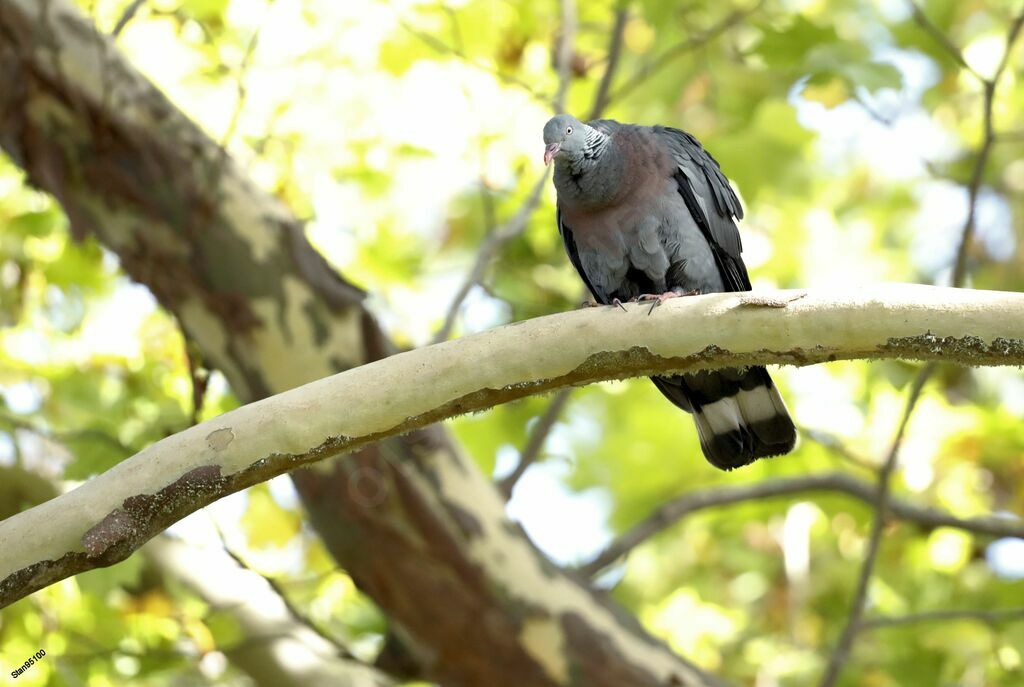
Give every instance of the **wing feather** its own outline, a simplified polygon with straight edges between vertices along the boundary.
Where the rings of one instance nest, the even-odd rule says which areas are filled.
[[[557,225],[567,254],[572,264],[590,292],[598,303],[607,304],[611,301],[603,294],[599,293],[586,273],[581,262],[577,246],[572,231],[563,221],[560,207],[556,213]]]
[[[673,156],[677,166],[675,177],[681,194],[690,212],[712,249],[716,264],[728,291],[745,291],[751,288],[748,274],[741,257],[742,247],[740,235],[734,220],[742,218],[743,211],[738,198],[715,160],[691,134],[678,129],[667,127],[655,127],[653,132],[663,140]]]

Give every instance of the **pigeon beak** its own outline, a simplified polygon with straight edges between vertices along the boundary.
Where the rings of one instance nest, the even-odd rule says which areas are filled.
[[[548,144],[545,148],[543,157],[545,166],[548,166],[553,158],[559,151],[561,147],[561,143],[554,143]]]

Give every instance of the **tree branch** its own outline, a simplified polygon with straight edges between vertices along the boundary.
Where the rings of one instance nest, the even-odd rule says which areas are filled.
[[[460,308],[473,287],[481,282],[492,258],[503,245],[525,231],[530,218],[540,203],[549,170],[545,169],[534,185],[529,195],[517,213],[505,223],[491,231],[485,238],[477,252],[473,266],[467,274],[448,308],[443,324],[433,339],[434,344],[444,341],[451,335]]]
[[[122,32],[134,18],[138,12],[148,0],[134,0],[123,12],[115,26],[111,32],[111,36],[115,38],[119,37]]]
[[[847,621],[832,653],[819,687],[832,687],[836,682],[848,658],[862,618],[867,599],[869,585],[881,543],[882,532],[891,509],[891,477],[896,465],[899,452],[908,424],[925,385],[935,369],[934,363],[929,363],[919,373],[912,384],[901,420],[886,459],[879,473],[874,500],[874,515],[865,558],[858,578],[858,582]]]
[[[841,439],[824,431],[803,426],[798,426],[799,433],[804,437],[826,448],[843,461],[850,465],[869,472],[876,477],[880,466],[865,457],[858,454],[843,443]]]
[[[444,341],[450,336],[463,303],[473,287],[481,283],[492,258],[502,246],[523,233],[526,229],[530,218],[540,203],[549,170],[546,168],[517,212],[507,223],[496,229],[488,225],[489,232],[479,247],[473,264],[449,305],[442,325],[433,338],[433,343]],[[561,23],[554,58],[558,74],[558,88],[552,103],[553,112],[558,113],[564,110],[572,75],[572,62],[577,26],[577,12],[575,0],[559,0]],[[492,213],[489,205],[484,205],[488,215]],[[485,189],[485,200],[489,203],[490,198]]]
[[[398,23],[403,29],[439,54],[454,56],[471,66],[495,77],[507,85],[511,85],[523,90],[536,101],[545,103],[549,106],[553,104],[550,96],[536,90],[530,84],[515,76],[482,61],[474,59],[463,52],[460,48],[451,46],[430,33],[418,29],[399,17]]]
[[[177,316],[209,365],[222,372],[240,399],[251,402],[387,356],[396,349],[361,302],[365,294],[338,275],[305,239],[302,223],[274,196],[259,188],[221,148],[120,55],[109,36],[101,35],[71,0],[0,0],[0,144],[34,186],[53,195],[66,211],[74,237],[94,236],[118,256],[123,269]],[[571,665],[574,678],[596,687],[682,685],[701,686],[714,683],[592,588],[554,568],[504,516],[500,495],[444,431],[433,426],[364,446],[351,456],[290,474],[311,522],[336,560],[387,615],[422,670],[417,676],[445,683],[549,687],[564,683]],[[107,502],[76,501],[85,527],[55,537],[72,552],[67,559],[36,567],[8,588],[44,585],[56,567],[67,573],[116,561],[166,523],[242,483],[220,463],[225,445],[236,446],[232,429],[214,435],[206,425],[209,441],[197,440],[204,456],[165,454],[166,464],[139,464],[118,474],[140,487],[132,493],[115,490]],[[290,450],[303,451],[305,418],[294,414],[267,437],[272,456],[253,455],[239,461],[274,471]],[[0,540],[11,549],[34,545],[35,532],[14,544],[5,533]],[[88,562],[81,535],[90,529],[89,551],[108,551]],[[154,468],[160,473],[153,481],[143,474]]]
[[[812,493],[831,492],[843,494],[872,505],[876,497],[876,487],[867,481],[842,472],[832,472],[804,477],[772,480],[753,484],[700,491],[685,494],[660,506],[656,511],[615,540],[591,561],[579,567],[581,573],[588,576],[595,575],[642,543],[693,513],[708,509],[753,501]],[[889,504],[892,515],[925,528],[951,527],[994,537],[1024,537],[1024,521],[1014,518],[989,516],[970,518],[959,518],[947,512],[894,498]]]
[[[275,593],[267,578],[250,570],[227,549],[201,549],[162,535],[143,547],[143,553],[166,571],[189,587],[214,607],[230,607],[245,636],[237,645],[220,647],[234,664],[251,676],[258,685],[341,685],[345,687],[392,687],[395,683],[391,678],[349,656],[343,649],[294,616],[284,596]]]
[[[648,317],[646,305],[624,313],[615,307],[592,308],[539,318],[386,358],[243,407],[162,440],[68,493],[0,523],[0,606],[77,572],[118,562],[175,521],[218,498],[284,472],[452,417],[557,388],[602,380],[767,363],[808,364],[843,359],[913,358],[981,365],[1024,365],[1024,345],[1018,324],[1024,317],[1024,294],[976,291],[907,285],[891,285],[844,292],[776,292],[715,294],[673,300]],[[392,390],[399,385],[409,392],[397,397]],[[466,365],[467,359],[487,364]]]
[[[572,60],[574,51],[577,26],[577,12],[575,0],[559,0],[561,23],[556,53],[556,61],[558,76],[558,88],[553,103],[553,108],[556,113],[564,111],[565,103],[572,77]]]
[[[518,481],[526,471],[538,458],[547,438],[560,416],[568,400],[571,390],[567,388],[561,390],[553,397],[544,413],[540,417],[530,433],[527,443],[520,455],[520,459],[514,470],[499,483],[499,487],[507,499],[511,497],[513,489]]]
[[[608,104],[610,89],[618,67],[622,48],[625,28],[628,18],[628,8],[626,3],[620,2],[616,10],[608,49],[607,62],[598,87],[588,119],[593,120],[599,118],[603,113]]]
[[[996,70],[990,79],[983,79],[983,138],[979,147],[968,188],[968,213],[962,230],[951,279],[952,286],[962,286],[967,276],[967,255],[976,227],[977,204],[984,173],[992,147],[996,140],[996,135],[993,122],[995,97],[1000,78],[1004,72],[1015,43],[1024,24],[1024,11],[1014,21],[1006,37],[1004,53]]]
[[[877,492],[874,517],[866,554],[846,623],[832,652],[819,687],[834,687],[849,657],[856,636],[860,630],[871,578],[877,558],[886,518],[891,508],[891,479],[904,433],[925,385],[936,369],[935,362],[930,362],[917,375],[911,387],[903,416],[887,457],[878,475]],[[1024,22],[1024,11],[1014,21],[1006,37],[1004,54],[991,78],[985,78],[971,68],[951,39],[929,21],[921,9],[911,0],[915,20],[944,46],[959,64],[982,81],[984,92],[983,117],[984,126],[982,143],[977,154],[968,191],[968,209],[954,261],[951,283],[953,287],[962,287],[967,275],[967,255],[976,225],[977,204],[982,180],[990,151],[996,139],[993,123],[993,112],[996,89],[1000,78],[1008,63],[1009,57]]]
[[[211,526],[217,537],[224,553],[242,570],[263,580],[277,598],[275,604],[279,602],[284,608],[294,625],[303,627],[318,636],[323,642],[332,647],[335,655],[346,660],[359,661],[348,648],[326,630],[320,627],[294,604],[281,583],[274,578],[259,571],[250,566],[241,554],[230,546],[222,529],[215,519],[211,514],[210,519]],[[204,575],[209,572],[204,570]],[[271,595],[266,595],[269,600]]]
[[[633,91],[651,77],[666,67],[677,58],[710,42],[758,11],[765,1],[759,0],[756,4],[749,8],[735,10],[718,23],[703,31],[687,38],[668,48],[648,63],[637,69],[625,84],[611,93],[605,100],[605,105],[618,100]]]
[[[937,42],[959,66],[982,82],[987,80],[966,61],[960,48],[953,42],[951,38],[930,20],[916,0],[908,0],[915,22]]]

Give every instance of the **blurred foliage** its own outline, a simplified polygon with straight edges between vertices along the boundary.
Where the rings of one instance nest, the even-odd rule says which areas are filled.
[[[309,237],[337,267],[372,291],[374,311],[401,345],[428,343],[485,236],[517,213],[540,174],[540,131],[559,83],[554,58],[561,12],[555,0],[356,0],[150,0],[117,39],[136,64],[309,224]],[[917,19],[909,2],[858,0],[631,0],[606,117],[683,127],[701,138],[736,185],[749,212],[741,228],[754,286],[846,285],[884,280],[946,283],[966,213],[967,191],[983,129],[982,86]],[[91,239],[73,241],[58,205],[30,188],[11,162],[0,161],[0,517],[9,515],[111,466],[149,443],[238,404],[216,372],[200,408],[194,408],[186,345],[174,320],[121,274],[115,258]],[[669,644],[736,685],[813,685],[846,617],[870,526],[871,509],[840,495],[809,494],[704,510],[639,546],[611,575],[615,597]],[[564,527],[559,509],[601,503],[604,522],[573,523],[563,542],[624,531],[668,499],[688,492],[836,469],[868,475],[807,437],[793,456],[722,475],[703,462],[691,424],[643,381],[597,385],[576,391],[512,502],[537,540]],[[6,669],[42,647],[48,654],[18,684],[246,684],[247,678],[215,657],[244,640],[228,609],[212,609],[136,555],[124,563],[66,580],[2,611],[0,664]],[[910,425],[895,483],[896,494],[964,515],[1024,511],[1024,387],[1018,372],[947,369],[931,383]],[[235,548],[317,623],[360,655],[373,656],[387,623],[303,525],[286,481],[231,497],[216,518]],[[1021,606],[1024,572],[992,563],[990,540],[955,530],[928,531],[896,521],[887,527],[869,598],[868,615]],[[1024,685],[1024,623],[955,621],[863,631],[841,685]],[[777,376],[799,424],[835,435],[850,452],[876,464],[885,455],[917,365],[887,361],[780,370]],[[981,179],[977,240],[969,248],[971,286],[1024,290],[1024,120],[1024,49],[1011,53],[992,108],[998,137]],[[577,307],[582,293],[555,232],[551,188],[521,234],[505,244],[459,311],[457,333]],[[920,10],[980,74],[990,76],[999,62],[1017,2],[926,0]],[[536,397],[451,423],[483,470],[507,471],[550,399]],[[567,110],[589,113],[607,64],[615,1],[579,2]],[[79,0],[104,31],[117,25],[128,0]],[[529,482],[556,481],[560,500],[550,504]],[[597,551],[570,547],[554,556],[582,560]]]

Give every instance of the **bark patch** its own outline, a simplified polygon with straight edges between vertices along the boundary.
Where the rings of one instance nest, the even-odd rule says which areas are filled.
[[[215,451],[222,451],[228,447],[234,438],[233,431],[229,428],[221,428],[210,433],[206,438],[208,445]]]
[[[166,526],[195,509],[195,503],[219,497],[228,480],[221,476],[221,466],[211,465],[198,467],[182,475],[179,479],[152,495],[145,494],[132,496],[125,499],[122,508],[111,512],[99,523],[88,530],[82,537],[82,543],[89,558],[99,559],[102,564],[110,564],[121,560]]]
[[[961,337],[946,336],[942,337],[935,335],[929,331],[921,335],[906,337],[891,337],[879,349],[898,357],[923,360],[928,359],[940,360],[954,358],[961,364],[983,365],[1006,364],[1024,359],[1024,340],[995,337],[990,344],[976,336],[968,335]]]

